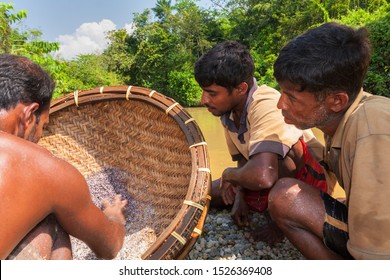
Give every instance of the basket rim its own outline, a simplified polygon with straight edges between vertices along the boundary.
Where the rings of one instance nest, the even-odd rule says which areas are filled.
[[[62,96],[53,100],[50,105],[50,115],[65,108],[73,106],[79,107],[85,104],[114,100],[137,100],[149,103],[164,111],[166,115],[173,118],[177,123],[185,135],[191,154],[192,170],[186,197],[180,209],[168,227],[160,233],[157,239],[147,251],[142,254],[141,259],[167,259],[173,254],[175,258],[180,259],[184,258],[194,244],[201,233],[208,210],[210,201],[211,175],[209,163],[209,156],[206,142],[200,128],[194,118],[177,102],[173,99],[153,90],[147,88],[136,86],[111,86],[101,87],[85,90],[77,90]],[[196,199],[193,196],[195,190],[200,190],[204,196]]]

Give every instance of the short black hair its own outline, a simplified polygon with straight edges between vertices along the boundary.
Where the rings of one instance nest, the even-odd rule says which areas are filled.
[[[38,113],[45,109],[49,109],[55,85],[54,81],[45,70],[35,63],[25,57],[9,54],[0,54],[0,109],[8,110],[14,108],[19,103],[29,104],[35,102],[39,104]]]
[[[287,44],[281,51],[274,64],[274,75],[278,83],[288,81],[296,85],[300,86],[302,91],[305,90],[315,93],[320,100],[322,98],[328,94],[342,91],[347,93],[353,102],[362,87],[364,78],[368,68],[370,60],[370,46],[368,38],[368,31],[364,27],[356,29],[334,22],[330,22],[310,30],[297,37]]]
[[[253,77],[255,68],[253,60],[249,52],[245,46],[235,41],[226,41],[216,45],[203,55],[195,64],[194,69],[195,79],[201,87],[209,86],[215,83],[220,86],[225,87],[230,91],[241,83],[246,81],[251,88],[253,81]]]

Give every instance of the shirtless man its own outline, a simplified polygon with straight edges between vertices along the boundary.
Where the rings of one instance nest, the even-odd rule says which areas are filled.
[[[220,178],[212,182],[211,197],[211,206],[218,207],[229,205],[233,205],[231,214],[233,219],[238,226],[248,226],[248,211],[264,212],[268,206],[268,193],[278,179],[282,177],[297,177],[326,192],[327,187],[322,168],[308,150],[312,147],[321,146],[310,130],[304,131],[297,129],[293,126],[285,124],[281,113],[276,106],[281,93],[265,85],[258,86],[254,77],[254,63],[248,50],[242,45],[234,41],[226,41],[215,46],[201,57],[195,64],[195,78],[203,90],[201,101],[214,116],[220,117],[225,130],[225,136],[230,154],[233,160],[237,162],[237,167],[231,168],[226,168]],[[263,240],[271,244],[281,241],[282,237],[271,222],[267,227],[261,229],[252,236],[255,240]],[[314,144],[310,147],[304,140],[310,140]]]
[[[0,215],[1,219],[0,236],[0,259],[72,259],[69,234],[85,242],[99,258],[108,259],[114,258],[122,246],[125,234],[125,220],[122,211],[127,202],[118,195],[112,203],[105,202],[103,211],[97,208],[91,200],[89,189],[83,176],[70,164],[54,156],[45,149],[36,144],[42,135],[42,131],[49,120],[49,109],[54,87],[54,83],[47,73],[36,64],[23,57],[3,53],[0,57],[0,196]]]

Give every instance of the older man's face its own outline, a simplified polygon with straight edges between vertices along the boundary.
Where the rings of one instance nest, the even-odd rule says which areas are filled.
[[[300,129],[307,129],[315,127],[321,128],[326,125],[329,119],[331,111],[327,107],[326,102],[318,101],[313,93],[306,91],[299,91],[300,87],[289,82],[283,82],[279,84],[281,88],[281,96],[278,102],[277,107],[282,110],[285,123],[293,125]]]

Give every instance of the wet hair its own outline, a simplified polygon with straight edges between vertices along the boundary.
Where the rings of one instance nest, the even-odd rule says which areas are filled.
[[[278,83],[288,81],[301,87],[301,91],[308,91],[314,93],[318,100],[322,100],[329,94],[339,92],[346,92],[349,96],[351,102],[355,99],[361,88],[369,65],[370,57],[370,45],[368,39],[368,31],[364,28],[355,29],[335,22],[330,22],[308,31],[297,37],[290,42],[283,48],[274,64],[274,75]]]
[[[255,68],[253,60],[249,52],[246,47],[235,41],[226,41],[216,45],[203,55],[195,64],[194,69],[195,79],[201,87],[206,87],[215,84],[227,88],[229,92],[230,92],[242,82],[246,82],[250,88],[253,84],[253,77]]]
[[[35,102],[39,104],[37,112],[39,114],[44,110],[49,109],[55,85],[53,80],[46,71],[42,69],[39,65],[24,57],[10,54],[0,54],[0,110],[9,110],[15,107],[18,103],[29,104]]]

